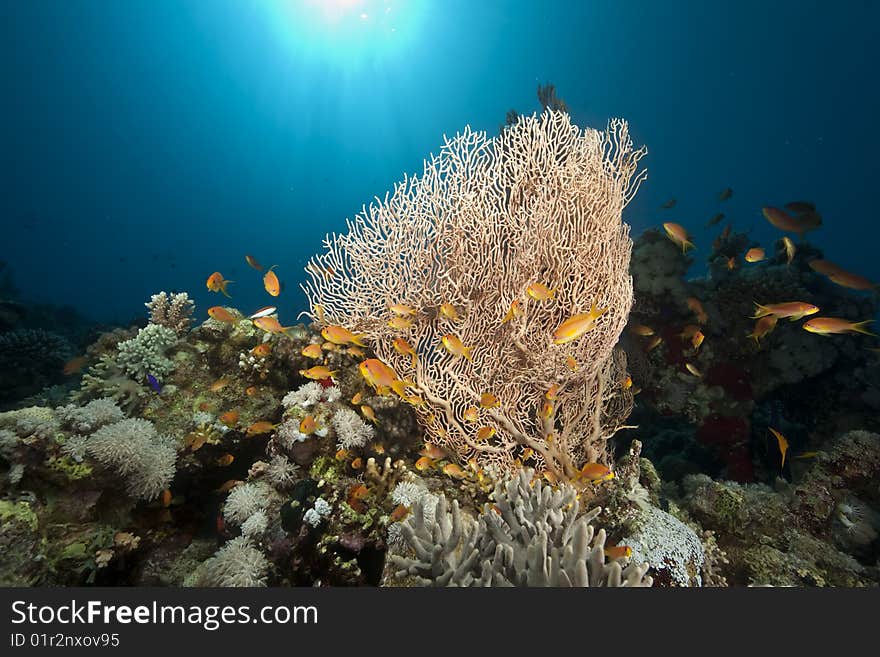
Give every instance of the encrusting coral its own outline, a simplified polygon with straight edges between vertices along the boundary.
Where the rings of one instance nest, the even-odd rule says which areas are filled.
[[[326,253],[313,258],[307,269],[311,279],[303,286],[311,305],[311,315],[323,325],[337,324],[367,337],[381,362],[389,365],[411,393],[399,395],[415,405],[428,439],[456,453],[461,464],[475,458],[479,466],[498,473],[514,471],[516,459],[525,453],[558,478],[574,481],[583,463],[607,460],[606,442],[620,427],[631,409],[631,393],[623,386],[626,359],[613,351],[632,304],[632,282],[628,269],[632,243],[621,213],[645,176],[636,172],[644,150],[633,150],[626,123],[612,120],[605,132],[578,129],[565,113],[549,110],[537,117],[522,117],[493,140],[469,129],[445,143],[440,155],[427,161],[422,176],[409,178],[395,186],[394,192],[348,223],[349,233],[326,238]],[[578,339],[553,339],[564,321],[596,311],[595,325]],[[544,396],[553,388],[553,400]]]

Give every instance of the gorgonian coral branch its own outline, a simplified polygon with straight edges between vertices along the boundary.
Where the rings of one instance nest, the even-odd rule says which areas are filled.
[[[634,150],[625,121],[613,120],[605,132],[577,128],[566,113],[546,111],[539,116],[524,117],[492,139],[469,128],[445,143],[439,154],[426,161],[422,176],[405,177],[384,199],[378,199],[348,223],[348,233],[326,237],[324,253],[313,257],[306,269],[309,279],[303,287],[311,306],[311,316],[324,324],[338,324],[369,337],[378,357],[416,385],[411,391],[429,402],[417,409],[429,438],[455,452],[463,462],[475,457],[481,466],[508,471],[526,448],[534,451],[538,466],[570,480],[585,461],[605,461],[605,443],[631,410],[631,394],[624,388],[625,360],[613,352],[632,305],[632,282],[628,269],[632,243],[621,213],[646,175],[636,169],[645,149]],[[588,312],[593,304],[607,309],[590,332],[567,344],[554,344],[554,331],[572,315]],[[404,304],[418,311],[409,328],[389,327],[390,304]],[[454,355],[441,346],[441,337],[451,334],[472,350],[472,359]],[[487,391],[499,399],[498,407],[480,410],[476,422],[469,413]],[[556,383],[560,388],[549,418],[540,416],[546,392]],[[537,282],[555,291],[552,299],[537,300],[526,293]],[[417,360],[394,349],[393,338],[404,338],[417,352]],[[460,318],[455,322],[440,312],[440,304],[452,304]],[[477,431],[486,425],[496,430],[489,440],[478,440]],[[514,303],[517,315],[504,322]]]

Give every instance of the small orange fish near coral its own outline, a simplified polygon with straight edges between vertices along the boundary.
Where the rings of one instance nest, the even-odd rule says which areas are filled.
[[[655,332],[651,327],[645,325],[639,324],[635,324],[628,327],[628,331],[632,334],[643,337],[653,336]]]
[[[823,317],[817,317],[806,322],[803,327],[806,331],[822,335],[853,333],[859,333],[871,336],[877,337],[877,334],[867,330],[866,326],[874,321],[871,319],[859,322],[852,322],[841,318]]]
[[[555,410],[552,402],[545,401],[542,406],[539,412],[538,417],[542,420],[546,420],[550,419],[553,415]]]
[[[328,341],[337,345],[345,345],[352,343],[362,347],[366,345],[362,342],[366,336],[360,334],[356,334],[341,326],[330,325],[323,328],[320,334]]]
[[[782,239],[787,260],[787,265],[790,265],[794,258],[796,253],[796,248],[792,240],[785,235]]]
[[[216,462],[217,465],[223,467],[229,466],[234,460],[234,455],[227,453],[226,454],[218,458]]]
[[[589,312],[575,315],[561,323],[554,332],[554,344],[561,345],[578,339],[586,333],[595,329],[597,320],[608,311],[608,308],[598,309],[594,301]]]
[[[347,349],[347,354],[355,357],[362,358],[366,355],[364,349],[358,346],[350,345]]]
[[[336,370],[331,371],[327,366],[315,366],[306,370],[299,370],[299,374],[306,378],[314,380],[321,380],[330,379],[336,375],[338,371]]]
[[[645,344],[644,349],[645,352],[650,352],[660,345],[663,341],[662,337],[658,335],[654,336]]]
[[[460,317],[455,306],[449,303],[443,303],[440,307],[440,312],[442,316],[451,321],[459,321]]]
[[[461,479],[465,478],[467,475],[466,473],[461,467],[454,463],[448,463],[442,467],[442,472],[447,475],[454,478]]]
[[[374,424],[378,424],[378,421],[374,411],[371,407],[366,405],[361,405],[360,410],[364,417]]]
[[[393,316],[388,322],[388,326],[396,330],[405,330],[410,328],[413,323],[411,319],[407,317],[401,316]]]
[[[88,361],[88,357],[84,356],[79,356],[68,361],[64,364],[63,371],[63,375],[72,375],[81,371]]]
[[[168,508],[171,504],[172,498],[172,494],[170,489],[164,489],[161,494],[160,499],[162,507]]]
[[[632,387],[633,383],[632,377],[628,374],[622,382],[621,385],[623,389],[628,389]]]
[[[220,415],[220,419],[223,424],[228,427],[234,427],[238,422],[240,415],[239,411],[235,410],[231,410],[224,413]]]
[[[777,319],[788,318],[792,321],[796,321],[806,316],[818,313],[820,309],[814,305],[804,302],[796,301],[773,304],[762,305],[755,302],[756,310],[752,318],[757,319],[769,315],[774,315]]]
[[[476,439],[479,441],[484,441],[489,439],[496,434],[496,430],[494,427],[484,426],[477,430]]]
[[[300,424],[299,430],[302,434],[309,435],[313,433],[317,430],[317,424],[314,416],[310,414],[303,418]]]
[[[322,355],[322,349],[320,344],[311,344],[301,350],[301,354],[306,357],[313,359],[319,359]]]
[[[361,402],[363,398],[363,393],[359,392],[358,391],[351,399],[351,403],[354,405],[360,405]]]
[[[577,372],[579,370],[579,366],[575,358],[570,355],[566,357],[566,365],[569,370],[573,372]]]
[[[264,331],[271,333],[282,333],[294,327],[290,326],[284,328],[276,318],[269,316],[264,317],[260,317],[253,321],[254,325]]]
[[[247,264],[254,269],[258,271],[263,271],[263,266],[251,255],[245,255],[245,259]]]
[[[511,304],[508,311],[505,315],[502,320],[502,324],[506,323],[518,317],[522,316],[522,312],[521,307],[519,300],[514,300]]]
[[[471,354],[473,347],[465,347],[460,339],[455,334],[447,334],[441,337],[441,342],[448,352],[454,356],[464,356],[468,361],[472,361],[472,354]]]
[[[730,271],[734,270],[736,267],[736,262],[735,257],[732,256],[727,258],[726,263],[726,268]]]
[[[700,300],[695,297],[688,297],[686,301],[688,309],[696,315],[698,323],[702,324],[706,324],[708,320],[708,316]]]
[[[224,279],[220,272],[214,272],[207,278],[206,285],[207,289],[213,292],[220,292],[227,297],[231,298],[227,290],[228,284],[235,282],[233,281]]]
[[[432,468],[434,464],[434,460],[426,456],[422,456],[416,461],[415,466],[418,471],[422,472]]]
[[[360,457],[356,457],[356,458],[352,460],[351,465],[352,469],[356,470],[360,470],[363,466],[363,459]]]
[[[618,545],[616,546],[606,546],[604,549],[604,553],[607,558],[611,560],[614,560],[631,557],[633,551],[630,546],[622,545]]]
[[[237,317],[221,306],[215,306],[208,309],[208,315],[213,319],[217,321],[229,323],[234,323],[238,321]]]
[[[270,432],[275,429],[278,425],[268,421],[257,421],[249,426],[246,431],[246,435],[249,437],[265,434]]]
[[[692,345],[695,350],[699,349],[705,338],[704,334],[699,330],[692,336],[691,341]]]
[[[435,444],[427,441],[420,453],[423,456],[436,460],[442,459],[447,457],[447,452],[443,449]]]
[[[696,248],[694,244],[690,241],[690,238],[686,230],[679,224],[671,222],[665,222],[663,227],[669,238],[676,244],[682,247],[682,252],[686,253],[689,248]]]
[[[747,251],[744,258],[747,262],[752,263],[763,261],[765,258],[765,250],[760,247],[753,247]]]
[[[584,465],[579,472],[578,477],[594,483],[606,481],[613,479],[615,476],[614,472],[606,466],[598,463],[592,462]]]
[[[482,408],[487,409],[498,407],[500,405],[500,401],[494,394],[487,392],[481,393],[480,404]]]
[[[415,369],[417,362],[417,354],[411,345],[403,338],[393,338],[393,347],[400,355],[409,355],[411,358],[411,367]]]
[[[479,418],[479,409],[476,407],[470,407],[465,410],[464,415],[465,421],[470,422],[476,422]]]
[[[387,308],[394,314],[400,316],[414,316],[416,313],[415,309],[407,305],[403,304],[392,304]]]
[[[264,286],[265,290],[272,296],[276,297],[280,295],[281,291],[281,284],[276,274],[272,270],[278,265],[272,265],[263,277]]]
[[[696,366],[691,363],[686,363],[685,366],[688,371],[695,377],[702,377],[702,374]]]
[[[778,431],[772,427],[768,427],[769,431],[773,434],[777,441],[779,450],[781,455],[781,462],[780,469],[782,470],[784,467],[785,458],[788,450],[789,444],[786,438]]]
[[[549,287],[540,282],[530,283],[526,290],[527,295],[534,300],[539,301],[543,301],[555,298],[556,290],[548,288]]]
[[[546,391],[544,396],[546,400],[551,401],[555,401],[558,397],[558,393],[561,386],[555,383],[550,386],[550,388]]]
[[[409,507],[402,504],[399,504],[392,512],[389,517],[392,522],[399,522],[405,519],[409,515],[410,511]]]
[[[261,343],[252,349],[251,352],[253,355],[261,358],[265,358],[270,354],[272,349],[270,343]]]
[[[341,462],[347,460],[350,454],[348,450],[341,448],[336,452],[334,457],[336,460]]]
[[[752,338],[757,342],[775,329],[778,320],[775,315],[767,315],[757,320],[752,332],[746,336]]]

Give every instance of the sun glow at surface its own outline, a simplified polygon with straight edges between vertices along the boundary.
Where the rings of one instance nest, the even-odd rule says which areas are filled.
[[[425,12],[423,0],[273,0],[267,4],[273,29],[285,45],[297,54],[350,66],[366,58],[373,60],[398,52],[415,38]]]

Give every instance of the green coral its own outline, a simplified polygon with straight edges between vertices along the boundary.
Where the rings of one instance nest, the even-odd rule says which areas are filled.
[[[31,531],[35,531],[39,523],[38,518],[28,503],[23,501],[15,503],[5,500],[0,500],[0,524],[16,522],[21,523],[28,527]]]
[[[90,476],[93,472],[92,467],[86,463],[78,463],[66,456],[52,456],[46,460],[45,465],[50,469],[63,475],[73,482]]]

